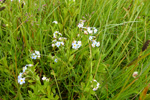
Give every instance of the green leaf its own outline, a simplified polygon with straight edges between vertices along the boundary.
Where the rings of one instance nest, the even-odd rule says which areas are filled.
[[[35,86],[33,85],[29,85],[30,88],[34,90],[35,88]]]
[[[28,80],[29,83],[35,82],[32,80]]]
[[[50,100],[47,98],[43,98],[40,100]]]
[[[69,62],[73,60],[74,56],[74,54],[69,57]]]

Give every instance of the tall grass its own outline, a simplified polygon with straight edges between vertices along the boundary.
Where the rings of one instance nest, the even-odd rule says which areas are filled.
[[[0,99],[5,100],[24,100],[22,99],[43,100],[55,99],[64,100],[117,100],[131,100],[135,99],[148,100],[149,93],[148,88],[150,78],[149,73],[150,68],[149,45],[146,50],[142,50],[143,45],[150,37],[149,28],[150,30],[150,12],[150,4],[148,0],[76,0],[75,2],[70,0],[26,0],[20,2],[16,0],[10,1],[11,0],[6,0],[5,3],[1,3],[0,7],[4,7],[6,8],[0,11],[0,85]],[[97,42],[100,41],[100,46],[93,48],[89,38],[90,34],[85,35],[82,29],[77,27],[81,20],[85,20],[84,26],[91,27],[96,27],[99,31],[94,35]],[[52,47],[53,42],[53,32],[58,31],[68,40],[64,40],[64,46],[56,47]],[[30,70],[34,73],[27,72],[25,83],[21,85],[18,82],[18,76],[22,69],[27,64],[33,64]],[[83,42],[80,48],[76,50],[72,48],[72,43],[74,40]],[[31,59],[31,54],[36,50],[40,51],[41,56],[40,59]],[[91,81],[95,79],[100,84],[98,89],[94,92],[92,87],[95,83]],[[136,70],[138,73],[137,77],[133,79],[132,75]],[[42,78],[44,75],[50,80],[47,82],[43,81]],[[54,25],[53,21],[57,21],[59,23]],[[58,62],[54,62],[56,58]]]

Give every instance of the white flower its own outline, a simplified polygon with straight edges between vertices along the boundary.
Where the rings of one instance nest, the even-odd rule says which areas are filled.
[[[34,65],[32,64],[27,64],[26,66],[32,67]]]
[[[61,43],[60,42],[56,42],[55,44],[58,48],[59,47]]]
[[[51,56],[52,59],[54,59],[54,56]]]
[[[55,39],[51,42],[56,42],[58,40]]]
[[[62,40],[64,38],[60,37],[59,40]]]
[[[35,53],[32,53],[31,57],[32,59],[36,59],[37,55],[36,57]]]
[[[92,47],[95,47],[95,45],[96,44],[92,43]]]
[[[80,28],[84,27],[83,26],[83,23],[79,23],[78,26]]]
[[[40,52],[35,50],[35,54],[38,55],[40,55]]]
[[[67,38],[63,37],[64,40],[67,40]]]
[[[97,41],[96,43],[96,40],[92,40],[92,43],[96,45]]]
[[[96,86],[91,85],[93,86],[91,86],[93,89],[93,91],[96,91],[99,87],[100,84],[99,84],[94,78],[92,83],[96,83]]]
[[[18,82],[21,86],[24,82],[25,84],[25,78],[18,78]]]
[[[39,59],[40,57],[40,52],[35,50],[35,54],[36,54]]]
[[[54,35],[53,33],[53,38],[57,38],[55,33]]]
[[[64,40],[68,39],[64,37],[60,37],[59,40],[63,40],[64,38]]]
[[[46,77],[44,75],[42,79],[44,82],[44,80],[48,81],[50,80]]]
[[[100,46],[100,42],[97,42],[96,45],[98,48]]]
[[[80,20],[80,23],[85,24],[83,23],[87,20]]]
[[[60,34],[59,32],[58,34],[62,36],[61,32]]]
[[[95,33],[97,33],[97,29],[95,27],[94,32]]]
[[[23,72],[25,72],[27,68],[27,66],[23,67]]]
[[[54,34],[59,33],[59,31],[55,31]]]
[[[52,44],[52,47],[55,47],[55,44]]]
[[[37,57],[38,56],[34,54],[36,53],[32,53],[31,57],[32,59],[36,59]]]
[[[81,45],[81,41],[78,41],[78,45]]]
[[[77,49],[78,48],[76,43],[74,43],[73,45],[72,43],[72,48],[75,49]]]
[[[64,42],[60,42],[62,46],[63,44],[64,46]]]
[[[46,80],[46,78],[47,77],[43,76],[42,80]]]
[[[139,72],[135,71],[132,76],[134,78],[136,78],[138,74],[138,73]]]
[[[87,27],[87,30],[89,34],[92,34],[93,32],[93,30],[91,30],[91,27]]]
[[[84,34],[87,35],[89,33],[85,30],[84,29]]]
[[[92,38],[95,38],[95,36],[89,36],[89,39],[90,41],[94,39]]]
[[[58,59],[56,59],[53,61],[57,63]]]
[[[90,31],[92,29],[89,27],[87,27],[87,31]]]
[[[18,78],[18,79],[21,78],[23,73],[19,73]]]
[[[93,33],[93,30],[90,30],[88,31],[90,35],[91,34]]]
[[[81,46],[81,41],[78,41],[77,48],[80,48]]]
[[[56,21],[51,22],[57,24],[59,23]]]

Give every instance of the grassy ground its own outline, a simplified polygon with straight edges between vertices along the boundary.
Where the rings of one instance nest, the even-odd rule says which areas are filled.
[[[58,100],[114,100],[149,100],[149,82],[150,78],[149,73],[150,68],[149,45],[147,49],[142,51],[143,44],[150,38],[150,21],[150,4],[148,0],[76,0],[75,2],[70,0],[26,0],[22,1],[12,0],[14,1],[7,0],[3,3],[1,0],[0,10],[1,8],[0,15],[0,99],[5,100]],[[94,33],[87,33],[83,31],[88,31],[87,27],[95,27],[98,31]],[[22,78],[25,78],[25,83],[20,84],[18,74],[24,71]],[[34,51],[36,50],[40,52],[40,57],[36,59],[32,59]],[[100,46],[93,47],[93,42],[94,40],[100,42]],[[75,45],[71,42],[81,41],[76,50]],[[57,47],[56,41],[60,41],[64,43]],[[56,38],[53,33],[58,31],[63,35],[57,34]],[[137,71],[138,75],[134,77],[132,76],[135,71]],[[27,64],[32,64],[32,67],[28,66],[26,71],[25,68]],[[89,36],[95,36],[93,40],[89,40]],[[83,24],[84,22],[84,27],[79,28],[78,25]],[[65,37],[66,39],[57,40],[61,37]],[[58,24],[53,23],[57,20]],[[44,80],[44,75],[47,80]],[[55,47],[51,46],[55,44]]]

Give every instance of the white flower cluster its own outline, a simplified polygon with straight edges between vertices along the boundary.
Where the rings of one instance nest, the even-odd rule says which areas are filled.
[[[83,27],[84,25],[85,20],[84,22],[84,20],[80,20],[80,23],[78,25],[79,28],[85,28]]]
[[[94,27],[84,27],[84,24],[85,20],[80,20],[80,24],[79,22],[78,27],[84,31],[84,34],[87,34],[85,35],[90,34],[96,34],[98,30]]]
[[[59,31],[55,31],[53,34],[53,38],[57,38],[57,35],[63,36],[62,35]]]
[[[58,47],[65,44],[64,43],[63,41],[67,39],[68,38],[62,37],[61,38],[62,34],[58,31],[55,31],[53,34],[54,41],[53,39],[52,43],[52,47],[56,47],[54,46]]]
[[[49,81],[49,79],[47,77],[43,76],[42,78],[43,82],[44,80]]]
[[[27,66],[26,64],[24,68],[23,66],[23,72],[19,73],[18,78],[18,82],[21,86],[24,82],[25,84],[25,77],[23,77],[23,75],[27,69],[28,65],[30,67],[34,65],[30,64],[27,64]]]
[[[94,46],[99,47],[100,46],[100,42],[96,42],[98,41],[94,40],[95,36],[90,36],[89,39],[92,43],[92,47],[96,47]]]
[[[91,86],[93,89],[93,91],[96,91],[99,87],[100,84],[94,79],[93,79],[92,83],[96,83],[96,86],[91,85],[93,86]]]
[[[86,34],[92,34],[90,35],[96,34],[98,30],[94,27],[84,27],[84,24],[85,20],[80,20],[80,24],[79,22],[78,27],[84,31],[84,34],[88,35]],[[96,47],[94,46],[99,47],[100,46],[100,42],[98,42],[95,40],[96,36],[89,36],[89,39],[92,43],[92,47]]]
[[[32,53],[31,56],[32,59],[37,59],[38,58],[39,60],[40,56],[40,52],[35,50],[35,53]]]
[[[77,49],[81,47],[81,41],[73,41],[72,43],[72,47],[73,49]]]
[[[84,33],[86,34],[90,33],[88,34],[94,34],[92,33],[96,34],[98,30],[94,27],[83,27],[84,29]]]

